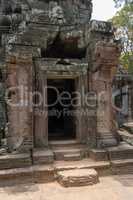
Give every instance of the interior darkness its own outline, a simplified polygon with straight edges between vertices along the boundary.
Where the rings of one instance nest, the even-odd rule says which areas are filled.
[[[49,87],[55,87],[59,92],[58,94],[60,94],[63,92],[69,92],[71,96],[71,98],[69,99],[65,99],[61,102],[63,102],[63,105],[58,101],[55,105],[49,106],[48,111],[48,130],[49,140],[55,140],[74,139],[76,136],[74,116],[62,113],[64,109],[70,112],[73,110],[73,106],[71,105],[69,105],[74,97],[72,93],[73,92],[75,91],[75,83],[73,79],[48,79],[47,81],[48,87],[49,85],[48,92],[48,105],[49,105],[53,104],[56,100],[57,98],[57,93],[52,89]],[[58,115],[57,117],[56,112],[60,112],[61,114],[59,117]]]
[[[53,58],[76,58],[80,59],[85,58],[86,54],[86,47],[80,48],[78,47],[78,43],[79,37],[71,37],[67,39],[63,40],[60,36],[60,34],[59,32],[53,41],[49,40],[47,43],[47,47],[46,49],[42,48],[41,51],[41,55],[42,57]]]

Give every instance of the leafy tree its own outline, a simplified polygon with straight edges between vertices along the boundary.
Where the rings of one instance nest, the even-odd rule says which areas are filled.
[[[121,57],[121,63],[124,67],[129,69],[130,70],[128,71],[133,73],[133,0],[131,3],[131,0],[113,0],[117,3],[124,3],[123,7],[122,7],[112,19],[113,24],[114,24],[117,29],[116,34],[117,38],[120,38],[123,44],[123,49]]]
[[[129,4],[133,2],[132,0],[114,0],[114,1],[116,5],[116,7],[121,7],[123,5]]]

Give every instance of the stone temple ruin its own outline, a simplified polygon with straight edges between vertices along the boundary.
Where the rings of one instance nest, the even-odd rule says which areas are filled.
[[[38,164],[46,164],[53,163],[57,160],[74,161],[89,157],[94,160],[107,160],[120,157],[127,157],[127,146],[124,154],[123,152],[115,121],[115,114],[112,103],[112,82],[118,63],[121,50],[120,43],[115,39],[114,30],[110,22],[91,20],[92,6],[91,0],[57,0],[53,1],[49,0],[0,0],[0,58],[1,80],[1,101],[0,105],[1,119],[1,146],[0,169],[15,168]],[[57,93],[60,98],[57,99]],[[133,152],[133,149],[128,149]]]

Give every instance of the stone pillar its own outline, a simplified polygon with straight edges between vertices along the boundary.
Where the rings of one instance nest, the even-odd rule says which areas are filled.
[[[47,75],[46,71],[40,70],[38,66],[36,66],[36,86],[35,90],[41,95],[41,99],[40,100],[42,101],[40,105],[39,104],[35,110],[34,115],[34,129],[35,143],[35,147],[38,148],[43,148],[48,147],[48,119],[47,96]]]
[[[86,66],[83,71],[80,72],[79,76],[75,79],[75,83],[77,96],[76,95],[77,101],[77,105],[78,105],[75,109],[75,113],[76,131],[76,138],[78,142],[83,143],[87,143],[88,136],[87,132],[88,126],[88,120],[87,116],[88,109],[86,104],[85,97],[87,95],[88,89],[88,84],[87,70],[88,70]],[[80,96],[77,95],[81,94],[80,95]]]
[[[97,109],[96,114],[97,130],[97,146],[98,148],[112,146],[117,145],[116,131],[116,127],[115,127],[113,111],[112,98],[111,77],[112,79],[111,72],[111,67],[107,69],[105,68],[108,66],[104,65],[106,66],[102,68],[98,71],[94,73],[92,73],[92,77],[93,91],[95,91],[97,95]]]
[[[90,81],[90,91],[92,91],[96,93],[97,97],[96,120],[96,132],[94,136],[95,138],[96,136],[96,142],[95,147],[100,148],[108,147],[117,145],[118,142],[117,137],[116,122],[115,124],[114,112],[112,102],[112,82],[114,74],[115,68],[117,67],[120,53],[120,49],[118,43],[114,39],[113,31],[112,27],[110,23],[102,22],[92,21],[89,33],[90,45],[88,51],[89,57],[88,55],[89,63],[91,80]]]
[[[32,147],[33,143],[32,127],[32,95],[31,97],[32,91],[32,87],[33,83],[32,79],[33,75],[32,68],[32,55],[31,50],[29,47],[17,46],[14,45],[14,51],[10,52],[10,53],[7,57],[7,90],[6,94],[8,99],[7,98],[8,120],[8,139],[7,137],[9,151],[11,151],[11,152],[15,150],[19,152],[29,151]]]

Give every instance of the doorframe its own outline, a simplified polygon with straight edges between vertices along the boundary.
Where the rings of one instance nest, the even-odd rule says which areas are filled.
[[[41,94],[45,96],[45,100],[45,104],[47,104],[47,93],[45,90],[45,95],[43,94],[43,90],[42,89],[43,87],[47,87],[47,79],[74,79],[76,87],[75,86],[75,91],[79,91],[82,94],[82,89],[88,90],[88,75],[87,70],[88,64],[87,66],[85,62],[85,66],[83,69],[83,65],[80,71],[71,71],[67,68],[68,69],[64,71],[58,70],[60,71],[54,69],[50,71],[47,70],[48,66],[45,65],[44,69],[41,65],[40,69],[38,65],[38,70],[41,77],[40,82],[41,88],[40,93],[41,91]],[[44,147],[48,147],[49,143],[48,134],[48,111],[46,107],[44,108],[42,105],[42,112],[44,112],[44,115],[38,121],[38,119],[34,117],[34,139],[35,147],[39,147],[43,148]],[[82,143],[85,141],[86,141],[88,133],[87,132],[88,128],[87,128],[88,125],[85,126],[87,127],[83,127],[84,126],[83,123],[84,120],[82,116],[77,115],[76,122],[76,136],[75,140],[80,143]],[[82,105],[79,108],[79,112],[83,109]],[[83,97],[81,94],[81,104],[82,104],[83,98]],[[40,124],[43,126],[42,127],[38,125]],[[37,122],[40,121],[40,123]],[[39,76],[38,79],[40,78]]]

